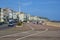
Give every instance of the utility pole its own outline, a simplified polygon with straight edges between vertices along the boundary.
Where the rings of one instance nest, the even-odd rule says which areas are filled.
[[[19,13],[21,11],[20,6],[20,1],[19,3],[19,7],[18,5]]]
[[[18,5],[18,9],[19,13],[18,14],[18,19],[20,23],[20,17],[19,19],[21,10],[20,6],[21,8],[20,3],[19,1]]]

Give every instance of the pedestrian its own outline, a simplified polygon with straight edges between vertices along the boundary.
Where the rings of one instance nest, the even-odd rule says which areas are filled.
[[[37,23],[38,25],[38,20]]]

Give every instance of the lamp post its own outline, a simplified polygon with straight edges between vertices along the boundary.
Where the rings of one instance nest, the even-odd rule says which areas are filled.
[[[20,17],[19,19],[20,15],[20,11],[21,11],[20,7],[20,3],[19,1],[19,6],[18,7],[19,11],[18,16],[18,20],[20,23]]]

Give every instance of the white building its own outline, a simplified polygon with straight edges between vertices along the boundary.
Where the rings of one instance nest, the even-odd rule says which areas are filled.
[[[17,19],[17,15],[15,10],[14,12],[13,10],[8,8],[4,8],[4,15],[9,17],[7,18],[10,19]]]
[[[13,18],[13,10],[9,9],[7,9],[8,11],[8,16],[9,20],[11,18]]]
[[[22,22],[26,20],[26,16],[27,17],[25,13],[21,12],[16,13],[18,14],[19,20],[19,21],[23,21]]]
[[[3,8],[3,12],[5,17],[9,16],[8,17],[8,18],[12,18],[13,16],[12,12],[13,14],[13,10],[12,10],[8,8]]]
[[[30,16],[30,21],[37,21],[38,20],[37,16]]]
[[[30,21],[31,17],[30,19],[31,15],[30,14],[26,14],[27,18],[27,21]]]
[[[13,11],[13,19],[18,19],[17,16],[17,12],[15,11]]]
[[[0,22],[4,22],[3,16],[4,17],[3,9],[1,7],[0,9]]]
[[[34,20],[33,19],[33,16],[30,16],[30,21]]]

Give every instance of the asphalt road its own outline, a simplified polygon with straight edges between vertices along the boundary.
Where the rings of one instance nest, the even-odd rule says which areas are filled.
[[[8,28],[8,24],[2,24],[4,25],[0,25],[0,30]]]
[[[52,27],[44,25],[35,24],[31,23],[27,24],[27,23],[23,26],[27,26],[26,25],[30,28],[30,30],[22,32],[12,34],[8,35],[0,36],[0,40],[60,40],[60,28]]]

